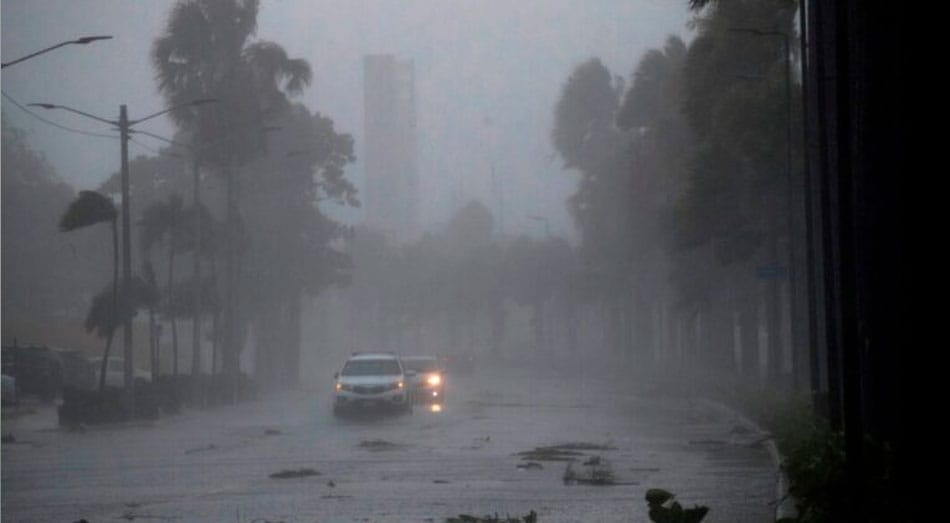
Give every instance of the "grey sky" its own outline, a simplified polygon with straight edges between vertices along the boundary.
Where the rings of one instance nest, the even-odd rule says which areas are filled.
[[[493,163],[504,197],[505,231],[543,233],[541,223],[527,218],[529,214],[549,217],[553,231],[567,233],[573,229],[563,201],[573,190],[575,177],[562,171],[549,140],[552,112],[562,84],[577,63],[597,55],[613,72],[627,78],[644,50],[661,45],[668,34],[687,36],[687,0],[372,0],[263,0],[257,37],[281,43],[291,56],[308,59],[315,71],[314,83],[299,100],[334,119],[338,129],[354,135],[359,157],[362,131],[362,55],[369,53],[392,53],[416,63],[423,220],[430,224],[444,222],[453,208],[474,197],[497,211],[500,203],[492,194],[491,167]],[[150,43],[162,31],[172,0],[2,0],[2,57],[5,62],[59,42],[84,35],[111,34],[115,39],[84,46],[68,46],[3,70],[2,89],[20,103],[43,102],[63,104],[110,119],[117,118],[119,103],[128,104],[131,119],[162,109],[149,60]],[[5,120],[29,131],[32,146],[44,152],[62,178],[78,188],[92,188],[118,169],[118,141],[70,133],[39,122],[4,99],[2,107]],[[38,110],[40,115],[72,128],[108,133],[107,126],[62,112]],[[170,137],[174,130],[168,120],[158,119],[141,125],[142,129]],[[360,185],[362,165],[349,168],[350,176]],[[140,136],[136,140],[155,150],[162,143]],[[153,153],[133,142],[130,155]]]

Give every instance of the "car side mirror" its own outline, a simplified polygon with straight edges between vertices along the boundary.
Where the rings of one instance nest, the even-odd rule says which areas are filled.
[[[339,372],[335,372],[333,376],[334,376],[334,379],[338,379],[339,377]]]

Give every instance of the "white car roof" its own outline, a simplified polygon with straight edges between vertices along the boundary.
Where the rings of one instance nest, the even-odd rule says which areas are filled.
[[[391,353],[354,353],[348,360],[396,360],[398,359],[395,354]]]

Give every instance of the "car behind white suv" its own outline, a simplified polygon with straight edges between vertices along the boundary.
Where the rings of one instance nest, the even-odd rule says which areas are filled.
[[[406,374],[398,357],[391,353],[355,353],[344,365],[341,371],[335,374],[336,381],[334,395],[333,411],[336,416],[350,411],[375,407],[391,408],[404,412],[412,412],[412,401],[408,391]]]

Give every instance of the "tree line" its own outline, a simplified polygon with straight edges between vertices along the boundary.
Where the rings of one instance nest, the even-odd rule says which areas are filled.
[[[117,172],[94,191],[86,189],[70,201],[70,190],[56,178],[40,155],[27,149],[21,133],[4,124],[4,243],[25,234],[7,235],[8,225],[19,230],[33,222],[56,223],[48,217],[56,214],[61,231],[68,231],[73,244],[84,245],[82,261],[61,268],[65,280],[83,274],[81,290],[65,285],[57,297],[17,291],[4,270],[4,298],[27,317],[33,309],[65,307],[64,297],[87,304],[85,327],[105,340],[105,357],[123,317],[148,314],[147,343],[147,355],[155,378],[160,373],[220,373],[232,377],[241,372],[241,359],[252,329],[256,340],[256,373],[263,386],[294,384],[299,357],[301,299],[349,279],[350,259],[335,246],[350,230],[327,215],[325,209],[332,205],[359,206],[355,188],[345,175],[344,167],[355,160],[352,136],[336,130],[332,119],[293,101],[309,84],[313,73],[306,60],[289,57],[278,43],[255,38],[260,3],[254,0],[180,0],[171,7],[163,32],[153,43],[151,57],[158,89],[169,107],[211,98],[212,104],[182,107],[170,112],[177,130],[156,155],[135,157],[130,163],[134,279],[131,303],[122,303],[116,268],[118,264],[116,210],[121,178]],[[47,185],[37,206],[15,205],[10,209],[24,216],[7,219],[7,197],[36,188],[7,175],[7,165],[16,165],[15,171]],[[44,260],[53,258],[36,246],[21,254]],[[170,353],[160,351],[160,339],[170,339]],[[96,223],[108,223],[112,232],[99,231]],[[82,307],[74,304],[68,316],[77,317]],[[40,289],[53,289],[37,274]],[[20,268],[19,257],[4,268]],[[111,281],[97,289],[107,273]],[[22,249],[3,249],[6,256]]]
[[[697,13],[692,22],[697,34],[688,44],[676,36],[641,56],[628,84],[594,58],[578,66],[564,83],[556,109],[552,140],[566,168],[578,173],[578,189],[566,203],[582,236],[579,254],[595,285],[591,288],[609,318],[610,344],[644,364],[662,366],[692,361],[774,382],[791,382],[805,367],[807,349],[800,335],[801,261],[796,253],[801,232],[799,202],[793,198],[802,169],[800,79],[788,72],[797,69],[796,48],[786,49],[782,34],[797,43],[795,20],[797,1],[776,0],[765,2],[719,2]]]

